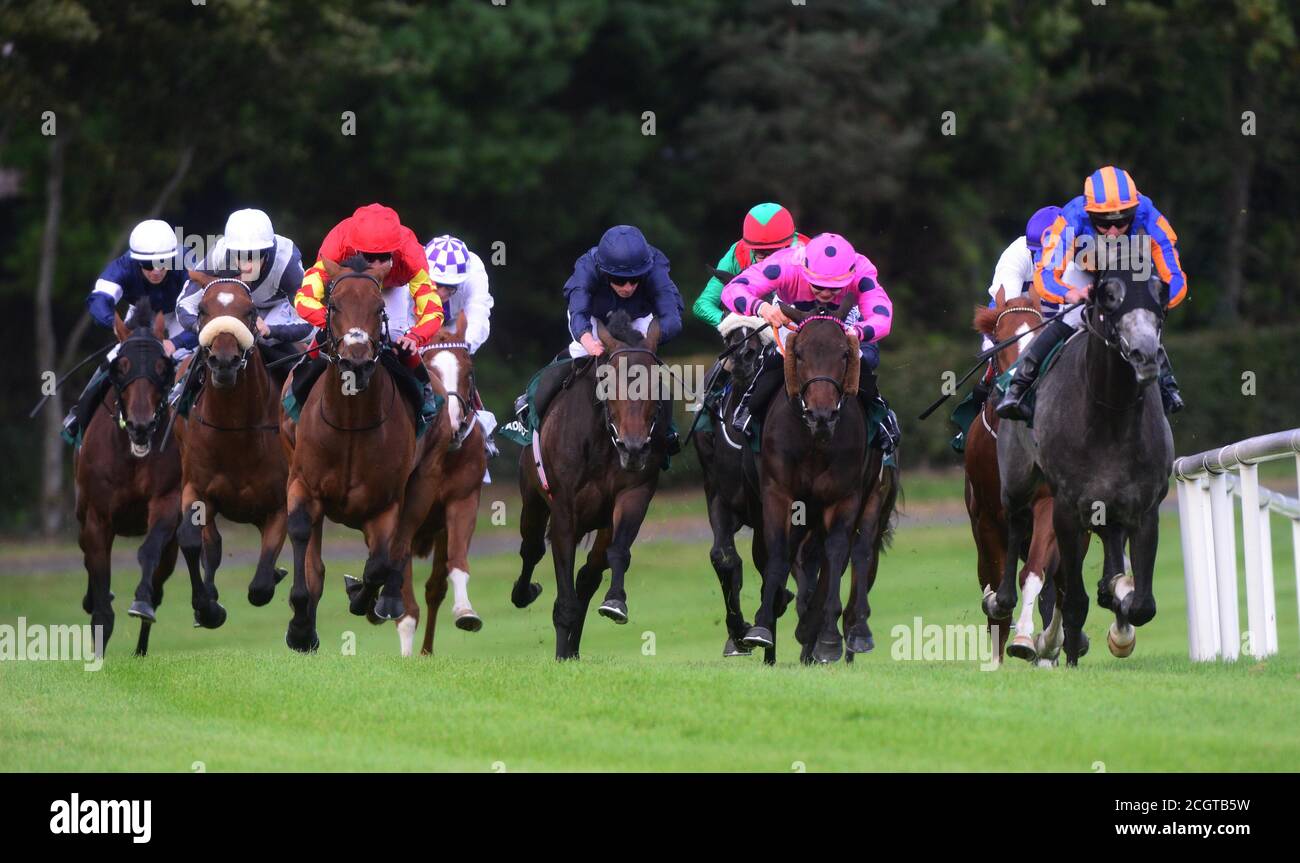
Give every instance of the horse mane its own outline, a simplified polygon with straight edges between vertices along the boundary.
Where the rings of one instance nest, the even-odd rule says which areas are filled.
[[[143,328],[152,330],[154,315],[149,298],[144,296],[134,307],[129,320],[125,322],[129,329],[133,330]]]
[[[640,346],[644,341],[644,337],[635,327],[629,314],[624,310],[620,309],[611,314],[606,323],[606,329],[613,338],[631,347]]]
[[[972,320],[974,330],[985,335],[992,335],[1000,310],[994,306],[975,306],[974,311],[973,322]]]
[[[355,272],[362,272],[366,271],[369,265],[363,255],[357,253],[340,262],[340,266],[345,269]]]

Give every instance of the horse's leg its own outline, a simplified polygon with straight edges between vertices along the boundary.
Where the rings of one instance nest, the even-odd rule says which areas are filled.
[[[414,636],[417,630],[420,613],[420,609],[414,595],[413,586],[413,560],[408,557],[403,573],[403,579],[401,593],[404,610],[402,617],[397,621],[396,626],[399,637],[399,648],[401,656],[408,657],[413,654]]]
[[[91,608],[90,615],[98,646],[105,650],[114,628],[114,613],[112,609],[111,578],[111,551],[114,539],[110,520],[92,507],[87,511],[79,533],[79,544],[83,552],[83,559],[88,575],[88,588]]]
[[[428,614],[421,653],[432,656],[437,614],[447,592],[448,563],[446,531],[445,529],[436,536],[430,574],[425,586],[426,612]]]
[[[248,600],[251,605],[258,607],[268,604],[273,598],[276,586],[287,573],[275,567],[286,538],[287,512],[280,509],[266,517],[259,527],[261,535],[261,549],[256,571],[248,589]]]
[[[1087,616],[1089,599],[1083,580],[1083,558],[1086,550],[1085,529],[1076,523],[1075,515],[1065,507],[1056,507],[1053,521],[1060,558],[1058,573],[1058,590],[1063,592],[1060,611],[1064,633],[1064,644],[1067,666],[1076,666],[1079,658],[1086,650],[1086,640],[1082,630]]]
[[[401,509],[400,503],[395,502],[363,525],[363,532],[368,550],[368,555],[359,589],[351,591],[350,610],[354,615],[366,616],[372,605],[375,617],[384,620],[399,620],[404,610],[400,593],[400,579],[409,551],[399,559],[394,558],[394,537],[397,530]],[[396,580],[392,577],[396,570]]]
[[[547,524],[550,518],[550,509],[546,500],[538,490],[531,488],[523,488],[520,525],[521,543],[519,552],[522,560],[521,572],[512,589],[511,601],[518,608],[523,608],[531,604],[542,591],[542,586],[531,581],[533,571],[545,554],[545,540]]]
[[[751,651],[739,646],[739,641],[744,635],[750,625],[744,618],[740,606],[740,593],[743,582],[743,563],[735,547],[734,538],[738,527],[735,515],[727,501],[715,491],[710,494],[708,502],[708,516],[714,540],[710,552],[710,560],[720,584],[728,633],[723,652],[724,657],[749,655]]]
[[[178,544],[174,537],[164,548],[158,567],[153,578],[153,593],[152,600],[155,610],[159,607],[163,598],[165,581],[173,572],[178,556]],[[146,620],[142,620],[136,648],[135,656],[147,656],[149,639],[152,624]]]
[[[647,484],[626,490],[615,501],[613,516],[613,534],[606,554],[611,574],[611,584],[597,613],[621,625],[628,622],[625,587],[625,577],[631,561],[631,548],[646,514],[654,489]]]
[[[1018,575],[1021,550],[1030,534],[1032,514],[1029,501],[1017,493],[1010,493],[1004,485],[1002,500],[1004,506],[1007,530],[1007,538],[1000,582],[996,590],[985,598],[984,609],[987,615],[997,620],[1008,620],[1016,609],[1019,582]]]
[[[763,488],[763,526],[767,559],[762,575],[762,593],[760,605],[753,624],[742,641],[748,646],[769,648],[775,645],[775,608],[779,591],[784,588],[790,571],[793,546],[790,541],[792,501],[789,495],[777,488]]]
[[[469,570],[468,552],[476,524],[479,499],[479,494],[475,493],[466,497],[447,502],[445,510],[447,545],[448,576],[451,581],[454,593],[452,612],[454,625],[459,629],[470,632],[478,632],[482,627],[482,620],[472,607],[468,593]]]
[[[796,583],[796,610],[797,614],[796,639],[801,646],[800,662],[804,664],[812,664],[815,660],[813,653],[817,632],[821,627],[821,618],[826,606],[826,593],[828,582],[824,580],[825,565],[824,556],[815,550],[819,544],[824,547],[824,540],[819,536],[814,536],[806,527],[794,526],[790,532],[789,547],[795,550],[792,570]]]
[[[208,601],[202,606],[195,609],[195,622],[202,627],[212,629],[220,627],[226,620],[226,611],[218,601],[218,592],[215,582],[216,574],[221,562],[223,545],[222,537],[216,525],[216,514],[209,509],[208,523],[202,527],[202,558],[205,575],[204,585]]]
[[[578,651],[590,602],[600,584],[605,570],[609,568],[608,552],[614,529],[607,527],[598,531],[584,564],[578,571],[575,584],[579,611],[576,623],[570,634],[570,639],[573,646],[574,656],[578,656]]]
[[[556,658],[560,660],[577,658],[577,648],[570,636],[576,624],[578,609],[577,597],[574,582],[574,558],[578,537],[577,518],[570,504],[557,500],[551,512],[551,549],[557,585],[557,595],[553,607],[553,622],[556,634]]]
[[[153,601],[154,587],[154,577],[161,561],[164,548],[174,540],[179,518],[178,499],[173,495],[152,499],[148,505],[147,523],[148,527],[145,538],[138,550],[137,559],[141,569],[141,576],[135,594],[135,598],[127,612],[132,616],[141,618],[151,623],[155,621],[155,609]]]
[[[1007,648],[1007,654],[1032,663],[1038,659],[1038,650],[1034,630],[1034,613],[1045,584],[1047,564],[1053,540],[1050,522],[1052,517],[1052,503],[1050,497],[1042,496],[1035,499],[1030,506],[1030,542],[1024,565],[1020,570],[1018,580],[1022,593],[1020,612],[1015,624],[1015,637]]]
[[[838,627],[843,610],[841,598],[841,582],[849,561],[856,528],[859,500],[855,497],[841,501],[838,506],[828,508],[824,517],[827,536],[823,554],[823,570],[821,577],[826,583],[824,603],[821,618],[821,622],[813,650],[813,657],[818,663],[826,664],[838,661],[843,654],[843,639]]]
[[[293,549],[294,561],[294,577],[289,599],[293,614],[286,633],[286,642],[290,648],[304,652],[315,651],[319,646],[319,639],[314,627],[314,605],[308,580],[309,546],[317,532],[322,513],[320,502],[309,496],[306,486],[300,480],[291,479],[287,496],[287,533]]]
[[[1117,595],[1121,612],[1133,626],[1143,626],[1156,615],[1156,604],[1153,593],[1153,576],[1159,537],[1159,510],[1157,506],[1142,514],[1134,528],[1130,541],[1134,586],[1132,592],[1121,597]]]
[[[851,584],[848,605],[844,612],[845,644],[845,657],[847,662],[852,662],[855,654],[866,653],[874,649],[874,639],[868,623],[870,614],[869,593],[878,563],[876,544],[878,512],[871,520],[864,520],[854,538],[850,554]]]
[[[192,485],[186,484],[182,490],[181,516],[176,535],[190,576],[192,610],[197,621],[201,609],[206,608],[208,604],[208,594],[203,582],[200,567],[203,543],[203,523],[209,510],[208,504],[200,498]]]
[[[773,644],[764,648],[764,664],[769,665],[776,665],[776,643],[777,623],[795,596],[787,589],[783,589],[778,596],[775,611],[775,618],[771,628]],[[768,558],[764,532],[761,524],[754,529],[751,542],[751,560],[760,578],[766,570]],[[739,648],[744,649],[748,647],[742,639],[738,644]]]

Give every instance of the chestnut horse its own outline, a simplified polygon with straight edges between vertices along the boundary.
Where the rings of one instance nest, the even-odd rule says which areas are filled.
[[[469,576],[468,550],[476,525],[478,506],[487,464],[484,436],[473,405],[473,366],[468,344],[464,342],[465,316],[462,310],[454,328],[443,327],[432,343],[422,350],[422,358],[435,391],[445,399],[444,409],[428,432],[430,455],[422,462],[417,480],[433,490],[433,499],[426,515],[409,508],[403,510],[403,520],[413,532],[412,553],[421,558],[433,552],[431,572],[424,588],[428,614],[421,654],[432,655],[437,612],[446,594],[449,576],[454,588],[452,613],[454,625],[463,631],[478,632],[483,624],[470,602],[467,588]],[[397,623],[402,656],[411,656],[420,610],[413,588],[412,564],[408,558],[402,588],[404,614]]]
[[[86,427],[81,446],[74,454],[76,516],[80,524],[79,540],[88,577],[88,589],[82,603],[97,631],[97,656],[106,648],[114,627],[111,586],[111,551],[115,536],[146,536],[138,551],[141,578],[129,613],[142,618],[135,655],[146,656],[153,615],[137,615],[137,603],[156,608],[162,600],[164,582],[174,569],[178,549],[175,534],[180,514],[180,459],[177,447],[162,447],[167,409],[166,397],[175,373],[173,361],[163,350],[166,328],[161,314],[154,315],[147,299],[136,305],[129,327],[117,316],[114,329],[120,344],[108,368],[111,385]]]
[[[609,327],[597,320],[597,334],[606,352],[597,358],[576,360],[571,383],[553,397],[533,446],[522,449],[520,457],[522,571],[512,589],[512,602],[520,609],[532,603],[542,590],[530,577],[545,552],[548,520],[558,594],[553,609],[557,659],[578,659],[586,612],[606,568],[611,569],[611,585],[597,612],[621,625],[629,621],[624,583],[631,558],[631,549],[656,488],[667,445],[662,434],[655,434],[660,407],[654,398],[636,398],[638,387],[626,385],[639,375],[651,380],[660,361],[655,352],[661,334],[657,320],[652,320],[644,337],[634,329],[624,311],[610,315]],[[596,538],[574,582],[574,558],[580,538],[595,530]]]
[[[264,606],[272,599],[276,583],[287,573],[274,567],[286,537],[286,507],[287,462],[279,438],[279,398],[254,339],[258,311],[245,282],[190,270],[190,278],[205,289],[198,307],[199,351],[188,362],[200,364],[189,373],[202,376],[202,384],[187,417],[177,417],[175,430],[182,457],[182,520],[177,536],[190,573],[196,622],[219,625],[226,613],[217,602],[215,575],[222,558],[222,538],[215,521],[220,514],[236,522],[256,524],[262,538],[260,558],[247,594],[251,605]],[[206,583],[201,581],[199,571],[200,556],[206,573]]]
[[[349,594],[352,613],[396,620],[403,616],[402,583],[410,552],[410,535],[400,531],[403,504],[425,514],[433,494],[413,477],[430,437],[417,438],[416,415],[381,358],[381,352],[390,350],[380,281],[366,271],[366,261],[358,255],[341,266],[329,260],[324,263],[330,279],[325,298],[326,319],[320,351],[330,361],[303,403],[296,428],[286,412],[281,415],[282,441],[290,456],[287,496],[287,530],[294,552],[294,581],[289,600],[294,612],[285,637],[290,648],[308,653],[319,647],[315,614],[323,588],[324,566],[320,551],[324,517],[363,532],[369,553],[362,580]]]
[[[1045,484],[1039,486],[1032,499],[1032,534],[1027,547],[1016,552],[1025,563],[1018,576],[1024,600],[1011,645],[1006,647],[1009,630],[1002,619],[989,614],[988,599],[1001,585],[1007,554],[1007,522],[1002,500],[997,454],[999,419],[994,410],[995,398],[988,398],[968,433],[965,452],[965,500],[978,555],[977,572],[990,634],[997,633],[997,653],[1000,663],[1004,648],[1009,655],[1032,662],[1055,665],[1062,643],[1060,620],[1054,611],[1058,598],[1053,579],[1059,560],[1052,523],[1052,498]],[[1004,348],[991,360],[996,373],[1007,372],[1034,335],[1027,331],[1043,321],[1040,300],[1031,290],[1008,301],[1001,286],[992,307],[980,306],[974,312],[973,327],[997,344],[1020,334],[1020,339]],[[1035,598],[1046,629],[1035,637],[1033,613]]]

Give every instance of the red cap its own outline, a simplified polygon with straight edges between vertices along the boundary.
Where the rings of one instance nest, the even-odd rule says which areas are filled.
[[[402,242],[402,226],[397,213],[392,208],[377,203],[357,208],[351,218],[350,233],[350,244],[356,251],[364,253],[390,253],[395,251]]]

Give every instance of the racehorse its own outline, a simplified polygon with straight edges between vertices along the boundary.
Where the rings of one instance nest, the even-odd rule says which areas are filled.
[[[323,517],[362,531],[369,551],[363,577],[356,590],[349,589],[351,612],[395,620],[403,616],[402,582],[410,551],[410,536],[399,531],[403,504],[426,513],[433,491],[412,480],[428,441],[417,437],[416,413],[403,396],[381,353],[390,350],[380,282],[366,270],[366,261],[358,255],[341,265],[325,261],[330,280],[325,294],[326,318],[320,351],[330,362],[303,402],[296,427],[286,411],[281,414],[282,442],[290,456],[287,495],[287,531],[294,551],[294,583],[289,597],[293,612],[285,642],[296,651],[313,651],[320,645],[314,622],[325,575],[321,547]]]
[[[798,328],[786,341],[784,371],[787,398],[772,398],[763,421],[760,463],[760,484],[767,563],[763,569],[762,603],[743,642],[752,647],[775,645],[775,613],[779,592],[784,588],[797,549],[809,533],[821,552],[815,586],[808,577],[800,578],[798,603],[800,617],[795,636],[803,647],[801,661],[834,662],[842,656],[840,581],[860,536],[868,545],[863,551],[861,578],[854,578],[849,634],[864,650],[869,648],[867,595],[875,570],[866,554],[878,554],[888,539],[896,499],[897,467],[884,467],[882,450],[870,448],[866,413],[857,397],[860,371],[859,342],[843,325],[854,298],[847,295],[836,310],[806,312],[781,304],[781,310]],[[866,507],[879,486],[894,486],[875,499],[879,506]]]
[[[222,556],[222,538],[215,521],[220,514],[236,522],[256,524],[262,538],[260,558],[247,595],[252,606],[264,606],[273,598],[275,586],[286,573],[275,566],[286,537],[286,487],[289,469],[279,437],[279,395],[255,342],[257,308],[245,283],[235,278],[222,278],[192,270],[188,276],[205,289],[198,307],[199,351],[187,360],[184,369],[203,380],[187,417],[178,415],[174,426],[182,458],[182,519],[177,536],[190,573],[196,619],[201,625],[220,624],[226,613],[219,604],[215,578]],[[206,584],[199,576],[200,557],[206,574]]]
[[[468,599],[469,547],[474,532],[487,459],[482,430],[473,407],[474,391],[472,361],[468,344],[462,339],[466,329],[464,311],[460,312],[454,329],[443,326],[421,356],[435,391],[445,399],[445,410],[427,434],[432,437],[429,456],[422,462],[420,481],[435,491],[429,509],[423,517],[411,507],[403,511],[403,521],[412,520],[412,554],[423,557],[433,552],[431,572],[424,588],[428,615],[421,654],[432,655],[437,612],[446,594],[449,576],[454,589],[452,616],[456,628],[474,633],[482,628],[482,621]],[[408,558],[402,585],[404,614],[397,623],[402,656],[411,656],[420,609],[414,595],[411,563]]]
[[[1005,648],[1009,655],[1032,662],[1054,663],[1061,647],[1061,620],[1054,612],[1059,596],[1053,579],[1059,561],[1052,524],[1052,498],[1044,482],[1035,487],[1029,506],[1033,526],[1027,549],[1017,549],[1015,557],[1026,561],[1019,573],[1019,584],[1024,593],[1021,615],[1016,623],[1016,635],[1007,649],[1009,628],[986,610],[990,635],[997,634],[997,655],[1000,662]],[[1000,419],[994,410],[994,399],[986,399],[968,433],[965,452],[965,501],[978,554],[978,578],[986,604],[1002,582],[1008,552],[1007,526],[998,467]],[[1043,320],[1039,297],[1030,290],[1008,301],[1000,286],[993,306],[976,306],[973,327],[997,344],[1017,336],[1021,337],[997,353],[992,360],[995,373],[1007,372],[1035,335],[1029,331]],[[1034,636],[1033,608],[1036,599],[1045,630]],[[1004,433],[1014,435],[1024,429],[1014,429],[1007,420]]]
[[[544,555],[548,521],[558,594],[553,609],[557,659],[578,659],[585,615],[605,569],[611,569],[611,584],[597,612],[621,625],[628,621],[624,581],[631,559],[630,551],[654,493],[666,447],[664,436],[655,433],[660,404],[628,384],[638,374],[649,380],[661,362],[655,352],[660,336],[659,323],[652,319],[644,336],[636,331],[623,311],[612,314],[608,326],[597,320],[597,334],[606,352],[597,358],[577,360],[570,383],[553,397],[532,448],[524,447],[520,460],[522,570],[512,589],[512,602],[520,609],[534,602],[542,588],[531,580],[532,571]],[[585,563],[574,578],[574,558],[579,539],[592,530],[597,533]],[[602,366],[609,374],[597,374]]]
[[[1065,344],[1053,368],[1041,378],[1033,434],[1037,459],[1009,482],[1007,462],[1000,459],[1010,527],[1009,546],[1014,548],[1019,540],[1017,507],[1024,507],[1026,485],[1046,478],[1054,497],[1053,522],[1059,550],[1058,589],[1064,591],[1061,607],[1067,665],[1076,665],[1086,643],[1082,631],[1088,604],[1082,573],[1089,530],[1099,534],[1105,552],[1097,603],[1116,614],[1106,639],[1113,656],[1128,657],[1135,647],[1136,630],[1155,616],[1152,580],[1158,542],[1158,508],[1167,493],[1173,458],[1172,436],[1157,389],[1158,355],[1169,290],[1158,278],[1142,279],[1130,268],[1113,268],[1100,259],[1097,278],[1084,310],[1082,329]],[[1016,580],[1005,575],[996,596],[998,611],[1015,607]],[[1132,563],[1132,576],[1125,576],[1125,545]],[[1102,246],[1099,259],[1112,251]]]
[[[80,524],[79,540],[88,577],[88,588],[82,604],[103,637],[96,651],[101,657],[114,629],[111,586],[111,551],[115,536],[146,536],[137,553],[142,575],[129,614],[142,617],[135,655],[146,656],[153,615],[137,615],[137,604],[156,608],[162,600],[163,584],[173,571],[178,549],[175,534],[180,514],[180,457],[176,447],[162,447],[167,396],[174,377],[174,363],[163,350],[166,329],[161,312],[155,316],[147,299],[137,304],[128,326],[117,316],[114,329],[120,344],[109,366],[110,387],[85,429],[82,444],[74,454],[77,518]]]

